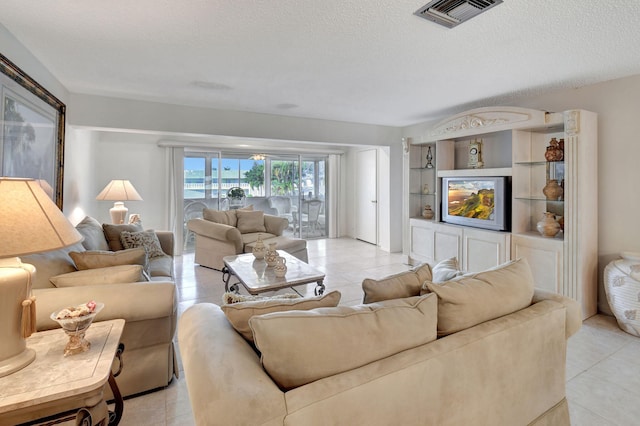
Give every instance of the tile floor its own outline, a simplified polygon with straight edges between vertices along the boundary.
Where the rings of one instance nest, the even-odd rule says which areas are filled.
[[[573,426],[635,425],[640,423],[640,339],[621,331],[611,317],[598,315],[585,321],[580,331],[569,340],[567,360],[567,394]],[[378,278],[408,269],[400,254],[385,252],[371,245],[354,240],[343,239],[312,240],[308,242],[309,262],[326,273],[325,283],[328,290],[337,289],[342,293],[341,304],[350,305],[360,303],[362,296],[360,284],[364,277]],[[194,424],[184,377],[181,372],[181,377],[173,381],[167,388],[126,400],[123,419],[120,424],[125,426],[166,425],[176,425],[185,426]],[[219,304],[223,293],[221,273],[193,264],[193,254],[186,254],[175,259],[176,282],[179,289],[179,314],[195,303],[206,302]],[[314,286],[298,287],[312,296]]]

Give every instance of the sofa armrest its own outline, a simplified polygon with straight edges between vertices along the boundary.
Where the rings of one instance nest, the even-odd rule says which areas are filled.
[[[155,231],[160,243],[162,249],[164,253],[170,256],[174,257],[174,233],[171,231]]]
[[[104,303],[104,309],[96,316],[96,321],[102,321],[120,318],[125,319],[126,323],[161,318],[174,317],[171,335],[175,332],[175,324],[177,316],[177,291],[174,282],[150,282],[95,285],[59,288],[39,289],[33,289],[36,300],[36,324],[39,331],[60,327],[57,323],[49,318],[51,313],[68,306],[75,306],[93,300]]]
[[[577,332],[580,328],[582,324],[582,312],[580,304],[576,301],[572,299],[559,294],[539,289],[535,289],[532,303],[537,303],[543,300],[550,300],[564,305],[566,309],[566,337],[568,338]]]
[[[286,228],[288,227],[288,222],[287,218],[276,216],[264,214],[264,224],[267,232],[276,236],[281,236]]]
[[[221,224],[198,218],[189,220],[187,224],[188,229],[195,233],[197,236],[201,236],[225,242],[230,242],[234,244],[236,249],[236,253],[243,253],[243,241],[240,231],[235,227],[228,225]]]
[[[190,399],[196,424],[210,424],[214,418],[216,424],[283,424],[286,411],[284,394],[261,367],[259,356],[251,347],[230,325],[221,309],[216,305],[208,303],[200,303],[188,308],[181,316],[178,331],[178,340]],[[240,401],[244,408],[234,409]]]

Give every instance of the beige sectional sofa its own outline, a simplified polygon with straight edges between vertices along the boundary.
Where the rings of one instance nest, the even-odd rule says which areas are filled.
[[[173,340],[176,328],[178,299],[173,277],[173,233],[166,231],[155,231],[164,255],[148,259],[149,282],[143,280],[139,272],[142,265],[130,265],[98,267],[100,262],[113,262],[114,257],[129,256],[123,251],[111,252],[109,244],[120,244],[115,237],[122,228],[134,231],[135,227],[104,226],[110,230],[111,242],[106,238],[101,225],[93,219],[87,218],[76,227],[85,237],[84,242],[64,249],[21,257],[22,261],[33,265],[37,268],[32,290],[36,298],[38,331],[57,328],[58,324],[49,318],[50,314],[64,307],[77,305],[92,300],[104,303],[104,308],[95,319],[99,321],[121,318],[126,320],[121,342],[126,346],[123,355],[124,368],[116,380],[122,395],[126,396],[166,386],[178,372]],[[76,270],[81,258],[83,263],[82,270]],[[76,256],[76,263],[71,256]]]
[[[283,250],[303,261],[308,261],[306,240],[282,236],[288,225],[288,219],[267,214],[262,211],[244,209],[221,211],[209,209],[204,209],[203,218],[192,219],[187,224],[188,229],[196,235],[195,253],[195,263],[204,266],[220,270],[224,267],[223,257],[251,252],[255,243],[260,235],[266,245],[273,242],[277,243],[277,249]]]
[[[528,265],[518,261],[501,268],[436,284],[424,279],[426,270],[412,271],[379,282],[382,293],[389,295],[393,286],[405,297],[352,307],[318,308],[307,311],[297,310],[256,315],[249,319],[254,345],[234,330],[221,308],[212,304],[198,304],[188,309],[180,318],[179,337],[184,368],[196,425],[250,424],[255,425],[491,425],[570,425],[565,389],[566,340],[581,326],[580,308],[577,302],[559,295],[534,290]]]

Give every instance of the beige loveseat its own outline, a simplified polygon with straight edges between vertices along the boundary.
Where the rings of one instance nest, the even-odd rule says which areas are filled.
[[[582,325],[579,303],[561,296],[533,290],[533,279],[518,263],[515,274],[510,268],[461,277],[442,284],[433,284],[418,271],[378,282],[379,295],[396,293],[407,296],[354,307],[319,308],[306,311],[275,312],[251,317],[249,322],[256,348],[232,328],[221,307],[211,304],[198,304],[188,309],[180,319],[179,336],[184,370],[196,424],[201,425],[462,425],[512,426],[517,425],[570,425],[565,389],[566,340]],[[377,291],[369,282],[367,291]]]
[[[58,324],[49,318],[50,314],[64,307],[77,305],[92,300],[103,302],[105,306],[95,319],[99,321],[121,318],[126,321],[121,341],[125,346],[123,357],[124,368],[116,380],[122,395],[126,396],[166,386],[178,372],[173,341],[177,318],[177,292],[173,277],[173,233],[166,231],[155,231],[164,255],[148,259],[148,269],[151,281],[129,280],[125,277],[141,276],[133,268],[143,268],[140,264],[91,269],[85,268],[104,261],[96,258],[111,260],[109,243],[119,245],[115,237],[120,229],[134,231],[135,227],[105,225],[111,232],[112,241],[108,241],[100,224],[92,218],[86,218],[76,228],[86,237],[83,242],[64,249],[22,257],[22,262],[34,265],[36,269],[33,290],[36,300],[38,331],[57,328]],[[78,272],[70,253],[79,261],[83,259],[84,267]],[[116,251],[113,256],[127,256],[126,251]]]
[[[196,235],[195,254],[195,263],[221,271],[224,266],[223,257],[251,252],[260,235],[266,245],[277,242],[277,249],[283,250],[306,263],[308,259],[306,241],[302,239],[286,237],[282,235],[288,224],[288,219],[267,214],[259,210],[248,210],[244,209],[221,211],[209,209],[203,209],[203,218],[192,219],[187,224],[188,229]]]

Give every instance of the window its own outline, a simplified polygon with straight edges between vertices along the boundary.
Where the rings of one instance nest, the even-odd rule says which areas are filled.
[[[184,200],[201,199],[205,198],[206,179],[207,177],[205,172],[206,162],[206,158],[202,157],[190,157],[185,156],[184,161]]]

